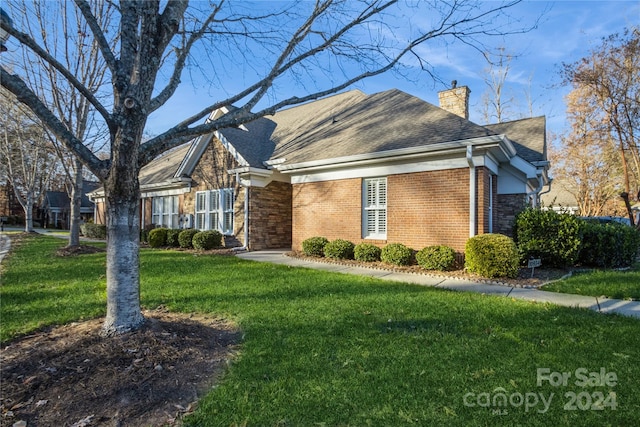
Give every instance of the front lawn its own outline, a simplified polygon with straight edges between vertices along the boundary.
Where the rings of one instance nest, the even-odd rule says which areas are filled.
[[[246,261],[230,256],[215,256],[163,250],[141,250],[141,300],[146,308],[163,306],[173,311],[207,313],[229,317],[241,326],[244,336],[241,352],[219,384],[200,403],[197,412],[187,419],[187,426],[310,426],[547,425],[552,426],[633,425],[640,410],[640,320],[471,293],[460,293],[353,276]],[[6,262],[0,290],[1,336],[3,341],[40,327],[103,315],[105,300],[104,253],[57,259],[52,253],[65,242],[55,238],[37,237],[17,246]]]
[[[558,281],[543,287],[544,290],[556,292],[585,295],[597,297],[605,296],[609,298],[629,300],[640,300],[640,263],[636,263],[632,269],[626,270],[600,270],[589,272],[577,273],[567,279]]]

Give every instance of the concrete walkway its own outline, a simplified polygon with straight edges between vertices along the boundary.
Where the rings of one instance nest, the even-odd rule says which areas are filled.
[[[286,256],[284,251],[259,251],[238,253],[238,257],[249,260],[309,268],[339,273],[360,275],[393,281],[409,283],[458,291],[466,291],[513,298],[530,301],[552,303],[560,306],[585,308],[602,313],[615,313],[640,319],[640,301],[628,301],[551,292],[534,289],[519,288],[502,285],[489,284],[454,278],[432,276],[410,273],[404,273],[373,269],[369,268],[317,262],[293,258]]]

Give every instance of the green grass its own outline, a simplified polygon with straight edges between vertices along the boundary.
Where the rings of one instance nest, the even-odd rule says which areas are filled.
[[[640,300],[640,264],[636,264],[632,269],[623,271],[607,270],[602,270],[585,273],[578,273],[567,279],[552,283],[543,287],[544,290],[556,292],[585,295],[597,297],[604,296],[609,298],[629,300]]]
[[[634,425],[640,410],[640,322],[636,319],[469,293],[460,293],[312,270],[245,261],[234,257],[196,256],[186,252],[143,250],[141,254],[141,299],[146,308],[165,306],[173,311],[209,313],[234,319],[245,333],[240,355],[232,364],[219,385],[201,400],[197,411],[186,420],[189,426],[418,426],[547,425],[551,426]],[[41,236],[20,247],[9,257],[0,296],[3,340],[47,324],[63,323],[75,319],[97,316],[104,312],[104,255],[89,255],[70,260],[50,257],[59,241]],[[540,402],[534,409],[508,404],[504,407],[476,405],[504,391],[517,404],[519,395],[553,397],[547,413]],[[572,395],[582,393],[582,406],[597,393],[616,395],[617,409],[597,410],[564,410]],[[574,372],[581,367],[596,373],[602,368],[617,375],[616,385],[580,387]],[[537,385],[537,368],[572,373],[566,386]]]

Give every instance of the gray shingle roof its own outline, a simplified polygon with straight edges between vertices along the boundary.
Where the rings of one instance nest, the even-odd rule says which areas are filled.
[[[509,140],[513,142],[515,148],[519,156],[530,162],[534,162],[546,160],[546,124],[544,116],[524,119],[488,125],[484,126],[498,134],[505,134]]]
[[[139,176],[140,185],[146,185],[169,181],[173,178],[192,143],[191,141],[172,150],[151,162],[141,169]]]
[[[541,117],[483,126],[478,125],[411,95],[395,89],[371,95],[367,95],[358,90],[353,90],[280,111],[273,115],[258,119],[239,128],[224,129],[219,131],[250,167],[264,168],[264,161],[285,158],[285,164],[308,162],[361,154],[375,153],[502,134],[506,134],[513,143],[519,155],[529,162],[546,160],[545,131],[545,118]],[[189,142],[154,161],[141,170],[140,185],[171,181],[193,142]]]
[[[375,153],[398,149],[415,147],[493,135],[491,131],[415,97],[395,89],[371,95],[366,95],[359,91],[352,91],[276,113],[272,118],[278,125],[272,137],[276,145],[273,158],[286,158],[286,164],[327,159],[358,154]]]

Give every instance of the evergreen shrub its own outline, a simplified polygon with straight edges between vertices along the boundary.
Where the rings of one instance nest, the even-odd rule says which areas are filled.
[[[317,236],[306,239],[302,243],[303,253],[307,256],[324,257],[324,249],[325,245],[330,242],[325,237]]]
[[[156,228],[149,231],[148,238],[148,242],[150,247],[154,248],[158,248],[166,246],[168,228]]]
[[[166,246],[171,247],[175,247],[173,248],[179,247],[179,243],[178,239],[179,233],[183,230],[177,229],[168,229],[167,231],[166,242]]]
[[[416,261],[421,267],[427,270],[436,270],[445,271],[451,269],[455,263],[455,252],[453,248],[443,245],[437,245],[433,246],[429,246],[422,249],[416,253]]]
[[[187,229],[182,231],[181,231],[178,236],[178,240],[180,248],[187,249],[193,248],[192,240],[193,240],[194,235],[198,233],[200,231],[196,229]]]
[[[379,247],[369,243],[363,242],[355,246],[354,251],[354,256],[355,260],[365,262],[373,262],[380,261],[381,257],[381,250]]]
[[[572,266],[577,262],[582,244],[582,236],[584,225],[584,221],[577,217],[568,213],[559,213],[552,210],[545,210],[529,208],[521,212],[516,216],[514,231],[514,238],[519,251],[521,260],[525,261],[531,258],[541,258],[543,265],[559,267]]]
[[[385,246],[381,251],[381,260],[386,263],[403,266],[406,265],[410,265],[413,259],[413,250],[405,245],[400,243],[392,243]]]
[[[475,236],[467,240],[465,247],[465,266],[468,271],[488,278],[505,277],[513,278],[517,277],[519,270],[519,255],[518,250],[513,240],[507,236],[499,234],[484,234]]]
[[[215,230],[208,230],[206,231],[198,232],[193,236],[192,243],[194,249],[201,250],[208,250],[216,248],[221,247],[222,239],[222,235],[219,231]]]
[[[351,242],[343,239],[336,239],[331,241],[325,245],[323,250],[325,257],[329,258],[338,259],[354,259],[354,249],[355,245]]]

